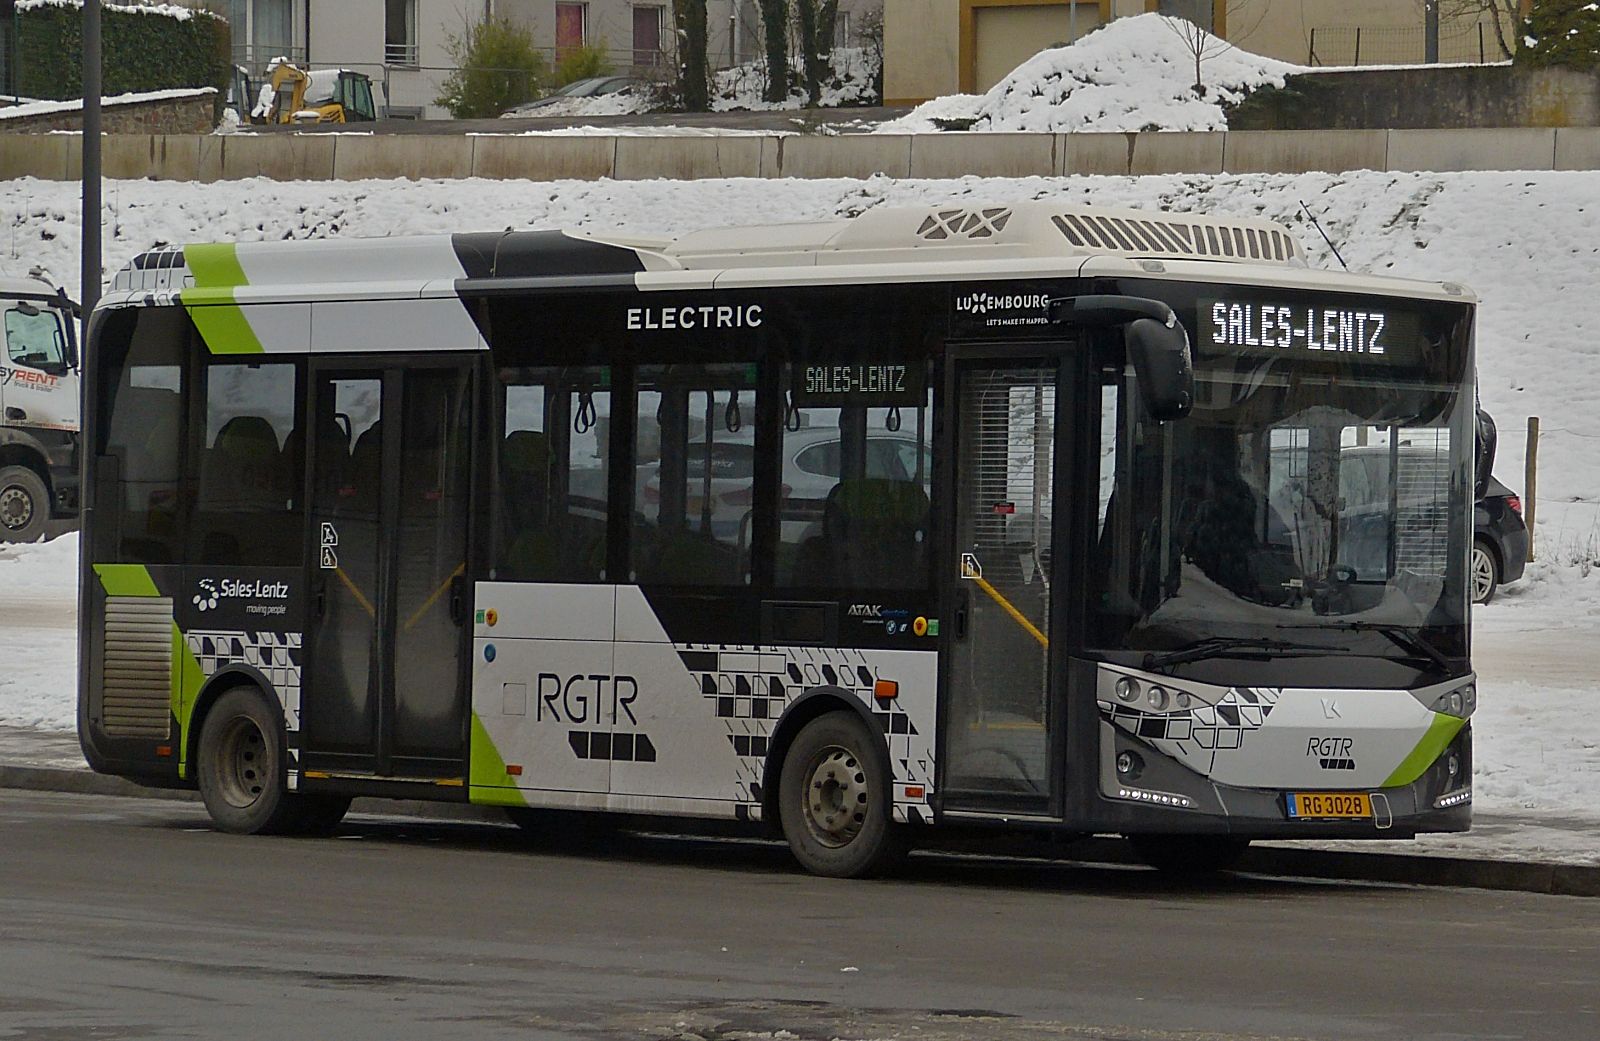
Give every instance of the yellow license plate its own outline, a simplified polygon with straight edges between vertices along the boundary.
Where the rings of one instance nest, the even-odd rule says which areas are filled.
[[[1342,819],[1371,818],[1373,814],[1370,796],[1366,793],[1288,793],[1286,801],[1289,819]]]

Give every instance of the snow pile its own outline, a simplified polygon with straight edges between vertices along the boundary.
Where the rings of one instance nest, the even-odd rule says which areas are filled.
[[[102,3],[103,10],[128,14],[143,14],[169,17],[179,21],[186,21],[198,14],[204,14],[211,17],[222,17],[211,11],[174,4],[156,3],[142,3],[128,4]],[[82,0],[19,0],[14,6],[18,12],[49,7],[82,9]]]
[[[73,730],[76,726],[77,657],[76,606],[79,537],[75,532],[42,544],[0,545],[0,635],[7,665],[0,673],[0,723],[51,730]]]
[[[762,59],[718,71],[714,75],[712,87],[712,111],[800,109],[809,106],[809,97],[804,88],[804,71],[800,55],[791,55],[793,85],[788,97],[782,102],[768,102],[763,99],[767,81],[766,61]],[[877,55],[866,47],[835,48],[830,57],[833,75],[823,82],[818,107],[829,108],[877,104],[875,83],[879,62]]]
[[[516,114],[506,113],[500,118],[530,118],[627,115],[656,111],[661,107],[653,89],[642,84],[611,94],[587,97],[561,98],[542,106]]]
[[[197,98],[218,93],[214,87],[176,88],[142,92],[131,92],[102,98],[102,108],[145,102]],[[69,100],[37,100],[10,107],[0,108],[0,120],[81,110],[83,103],[80,98]]]
[[[949,129],[1021,132],[1063,132],[1206,131],[1227,129],[1224,106],[1238,103],[1253,90],[1268,85],[1282,87],[1287,75],[1308,70],[1241,50],[1185,21],[1152,13],[1115,20],[1067,46],[1045,49],[1019,66],[984,95],[956,95],[934,99],[900,119],[880,125],[878,133],[910,133]],[[1200,90],[1196,89],[1196,50],[1200,55]]]

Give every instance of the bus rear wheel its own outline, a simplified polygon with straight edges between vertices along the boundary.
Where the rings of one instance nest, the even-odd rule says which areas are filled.
[[[1205,835],[1132,835],[1127,837],[1138,856],[1148,864],[1166,874],[1191,877],[1207,875],[1232,868],[1250,846],[1250,840],[1227,836]]]
[[[0,468],[0,541],[19,542],[35,542],[44,532],[50,517],[50,494],[43,480],[28,466],[14,465]]]
[[[828,712],[806,725],[789,748],[783,763],[780,781],[780,821],[791,850],[802,866],[812,873],[830,877],[864,877],[883,873],[893,868],[905,853],[904,833],[892,821],[892,779],[884,743],[856,714],[845,711]]]
[[[287,791],[285,765],[286,755],[282,730],[260,691],[250,686],[225,692],[208,713],[200,735],[197,759],[198,786],[209,814],[220,829],[237,834],[279,834],[300,830],[307,822],[303,812],[311,806]],[[324,808],[323,821],[332,816],[332,803]],[[346,799],[337,817],[341,818],[349,803]],[[338,822],[324,823],[329,829]]]

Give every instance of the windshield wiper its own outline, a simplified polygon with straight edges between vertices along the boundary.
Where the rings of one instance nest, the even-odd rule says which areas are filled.
[[[1411,629],[1401,624],[1361,621],[1329,622],[1321,622],[1318,627],[1342,631],[1375,632],[1385,637],[1398,647],[1414,654],[1420,652],[1447,673],[1450,669],[1450,661],[1446,656],[1425,641]]]
[[[1348,651],[1348,648],[1304,643],[1265,637],[1210,637],[1182,648],[1160,654],[1147,653],[1141,666],[1146,670],[1156,670],[1167,666],[1216,657],[1232,657],[1266,661],[1281,657]]]

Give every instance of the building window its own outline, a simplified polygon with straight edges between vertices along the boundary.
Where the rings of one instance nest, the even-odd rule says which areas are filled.
[[[633,63],[635,67],[653,68],[662,64],[661,36],[663,20],[663,8],[654,6],[635,6],[633,10]]]
[[[577,4],[557,3],[556,8],[556,45],[558,62],[566,57],[572,50],[582,47],[586,41],[586,4]]]
[[[850,11],[840,11],[836,13],[835,26],[835,35],[834,46],[839,47],[849,46],[851,41],[851,28]]]
[[[386,28],[385,61],[390,64],[418,65],[416,0],[385,0]]]

